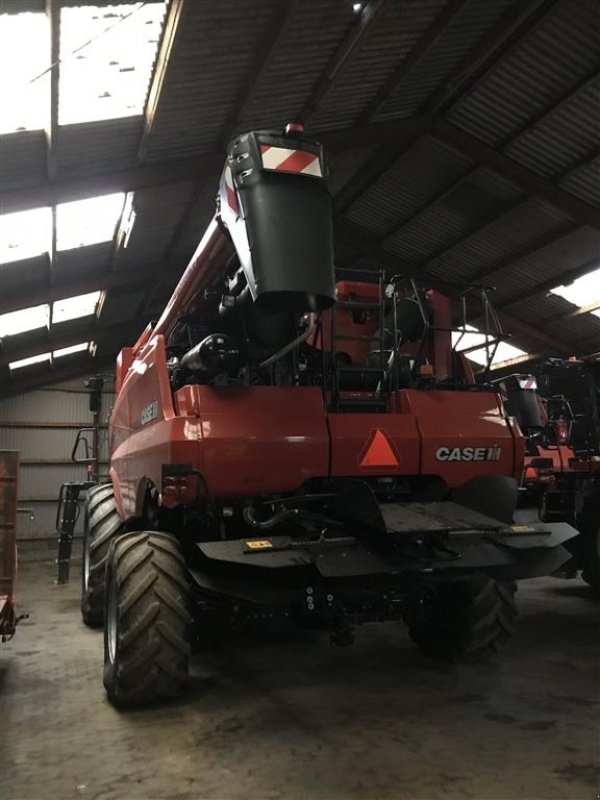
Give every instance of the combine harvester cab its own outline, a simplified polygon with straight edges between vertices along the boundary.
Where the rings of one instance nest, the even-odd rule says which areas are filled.
[[[450,660],[475,660],[495,651],[510,633],[516,613],[513,597],[516,579],[553,573],[569,556],[562,544],[576,533],[568,524],[516,527],[512,521],[524,456],[524,438],[515,420],[507,415],[497,392],[477,387],[468,361],[452,347],[452,302],[436,288],[374,272],[334,274],[331,205],[324,152],[294,125],[282,132],[260,131],[238,136],[230,145],[220,187],[217,212],[159,321],[119,355],[116,379],[117,396],[110,422],[111,482],[89,491],[85,531],[90,560],[82,604],[105,618],[105,686],[113,703],[124,706],[177,695],[185,684],[192,641],[205,641],[209,631],[294,622],[324,629],[337,644],[350,644],[357,623],[404,617],[414,641],[429,655]],[[473,296],[482,314],[495,321],[484,292],[454,289],[461,307]],[[491,355],[500,338],[499,329],[485,337]]]

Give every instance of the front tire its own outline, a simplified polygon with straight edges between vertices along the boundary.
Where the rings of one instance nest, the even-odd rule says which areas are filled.
[[[596,493],[587,499],[582,512],[579,529],[581,566],[583,579],[589,584],[596,594],[600,597],[600,494]]]
[[[419,602],[410,607],[405,617],[408,624],[411,639],[425,655],[446,661],[467,663],[482,660],[498,651],[513,633],[517,611],[514,600],[515,584],[498,582],[484,574],[477,574],[468,579],[434,586],[429,592],[422,595]]]
[[[122,524],[118,513],[112,484],[108,483],[94,487],[88,491],[85,506],[82,577],[81,614],[85,624],[94,628],[102,627],[104,619],[105,579],[105,566],[110,544],[122,531]]]
[[[117,707],[140,705],[180,696],[187,682],[190,651],[190,601],[187,569],[176,539],[170,535],[154,532],[142,532],[123,535],[112,545],[107,562],[106,579],[107,583],[104,637],[104,684],[110,701]]]

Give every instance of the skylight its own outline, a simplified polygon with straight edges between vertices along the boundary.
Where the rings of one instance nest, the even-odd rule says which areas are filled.
[[[593,307],[596,303],[600,304],[600,267],[595,270],[577,279],[567,286],[558,286],[551,290],[551,293],[561,297],[577,307],[584,309],[588,307]],[[600,317],[600,307],[591,311],[594,315]]]
[[[50,357],[50,352],[45,352],[47,353],[40,354],[19,360],[9,363],[9,369],[12,371],[24,367],[44,362],[45,361],[49,361]]]
[[[60,22],[61,31],[60,52],[61,64],[59,86],[59,125],[126,117],[143,113],[146,97],[164,20],[166,2],[148,2],[144,3],[103,6],[84,5],[62,8]],[[82,47],[89,40],[90,45]]]
[[[0,315],[0,338],[13,335],[48,326],[49,322],[49,304],[44,304]]]
[[[45,207],[18,212],[0,215],[0,263],[11,262],[33,257],[49,251],[51,238],[52,224],[51,209]],[[0,81],[1,86],[4,81]]]
[[[58,251],[91,245],[112,240],[116,227],[120,220],[125,200],[125,193],[117,193],[82,200],[59,204],[57,208],[57,237],[56,246]]]
[[[53,306],[52,323],[59,323],[87,316],[94,315],[101,295],[100,291],[90,293],[68,298],[54,302]]]
[[[50,64],[50,34],[47,16],[43,13],[31,13],[9,14],[0,14],[0,73],[2,77],[0,84],[0,133],[7,133],[19,130],[29,130],[44,129],[48,123],[50,108],[50,73],[42,74]]]
[[[461,333],[454,331],[452,334],[452,343],[455,347],[459,341],[457,349],[459,352],[463,350],[480,344],[485,345],[486,339],[485,334],[481,333],[478,329],[470,325],[465,325],[465,332],[461,337]],[[524,351],[506,342],[500,342],[497,347],[494,357],[491,363],[493,365],[514,358],[527,355]],[[487,352],[485,346],[480,349],[474,350],[466,354],[469,359],[483,366],[487,365]]]
[[[89,344],[90,343],[86,341],[72,346],[53,351],[53,357],[58,358],[82,352],[88,349]]]

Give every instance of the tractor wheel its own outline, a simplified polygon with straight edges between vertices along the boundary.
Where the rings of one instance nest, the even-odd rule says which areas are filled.
[[[190,648],[190,626],[188,573],[176,539],[170,535],[154,532],[141,532],[123,535],[112,545],[107,562],[106,580],[107,584],[104,636],[104,684],[110,701],[117,707],[140,705],[179,696],[187,683]]]
[[[500,583],[483,574],[476,574],[470,579],[436,586],[407,612],[405,617],[409,627],[409,633],[413,642],[428,656],[451,662],[472,662],[484,659],[497,651],[513,632],[517,612],[514,600],[516,585],[511,583]]]
[[[90,627],[102,627],[104,618],[105,572],[105,567],[110,543],[122,530],[122,524],[118,514],[112,485],[108,483],[89,489],[85,505],[83,552],[81,609],[83,620]]]
[[[596,594],[600,597],[600,494],[595,494],[587,500],[583,509],[579,529],[581,566],[583,579],[590,585]]]

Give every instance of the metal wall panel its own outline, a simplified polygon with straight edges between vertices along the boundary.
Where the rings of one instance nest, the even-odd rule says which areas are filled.
[[[74,464],[69,460],[78,427],[91,425],[92,416],[89,410],[89,396],[80,379],[43,388],[20,395],[0,400],[0,449],[14,449],[20,452],[21,462],[19,480],[19,508],[32,508],[34,520],[28,514],[20,513],[18,517],[18,538],[25,539],[54,537],[58,491],[63,482],[85,479],[85,464]],[[101,417],[102,423],[106,421],[114,400],[114,393],[107,391],[103,393]],[[107,431],[104,427],[101,432],[101,471],[107,471]],[[75,531],[81,534],[81,522]]]

